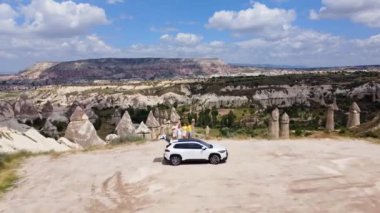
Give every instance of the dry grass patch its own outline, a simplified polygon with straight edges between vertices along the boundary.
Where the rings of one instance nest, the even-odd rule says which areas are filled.
[[[18,166],[22,163],[24,159],[33,155],[32,153],[26,152],[18,152],[20,153],[10,154],[0,154],[0,195],[1,195],[5,192],[11,188],[18,179],[17,170]]]

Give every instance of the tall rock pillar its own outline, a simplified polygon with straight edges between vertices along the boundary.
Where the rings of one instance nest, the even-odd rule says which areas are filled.
[[[328,106],[326,118],[326,130],[329,132],[331,132],[335,130],[335,128],[334,113],[336,109],[334,105],[335,104],[332,104],[328,105]]]
[[[361,111],[359,107],[356,102],[353,102],[349,110],[349,112],[347,124],[347,128],[351,128],[360,125],[360,113]]]
[[[284,139],[289,139],[289,126],[290,120],[288,115],[286,114],[288,113],[284,113],[281,118],[280,135],[281,138]]]
[[[279,112],[278,108],[277,108],[272,111],[269,121],[269,137],[272,139],[278,139],[279,137]]]

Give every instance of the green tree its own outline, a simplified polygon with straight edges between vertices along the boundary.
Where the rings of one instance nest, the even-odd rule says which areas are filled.
[[[236,119],[236,117],[232,111],[231,111],[226,115],[222,116],[221,122],[221,126],[224,127],[232,127]]]
[[[212,121],[212,125],[215,126],[217,125],[217,117],[219,113],[218,112],[218,111],[215,106],[214,106],[211,111]]]

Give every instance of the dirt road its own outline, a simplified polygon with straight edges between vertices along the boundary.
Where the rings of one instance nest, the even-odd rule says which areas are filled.
[[[216,166],[205,164],[188,164],[175,167],[161,164],[161,159],[165,145],[164,141],[139,145],[120,147],[116,149],[65,155],[58,158],[47,156],[36,157],[27,161],[20,170],[22,178],[15,189],[5,195],[0,201],[0,212],[126,212],[380,212],[380,145],[356,141],[314,140],[272,142],[264,141],[225,141],[219,142],[229,149],[230,157],[227,163]]]

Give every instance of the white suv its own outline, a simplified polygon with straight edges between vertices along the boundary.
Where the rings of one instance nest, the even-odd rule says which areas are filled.
[[[165,150],[164,156],[165,160],[169,161],[172,165],[176,166],[180,164],[180,163],[184,161],[203,160],[208,161],[212,164],[219,164],[219,163],[227,160],[228,156],[228,152],[226,148],[222,146],[214,144],[210,144],[198,139],[180,139],[169,142]]]

